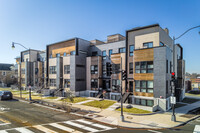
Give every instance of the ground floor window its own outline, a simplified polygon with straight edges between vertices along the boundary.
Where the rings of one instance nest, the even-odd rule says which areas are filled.
[[[137,80],[136,82],[135,80],[135,91],[138,92],[153,93],[153,81],[141,81]]]
[[[120,80],[116,80],[114,78],[112,81],[112,89],[116,90],[120,88]]]
[[[98,79],[91,79],[91,88],[98,88]]]
[[[50,86],[51,86],[55,87],[56,85],[56,79],[50,79]]]
[[[111,100],[119,100],[120,99],[120,95],[111,95]]]
[[[64,82],[64,87],[66,88],[70,88],[70,79],[65,79]]]
[[[135,99],[135,104],[144,106],[148,106],[152,107],[154,104],[153,100],[142,99],[136,98]]]

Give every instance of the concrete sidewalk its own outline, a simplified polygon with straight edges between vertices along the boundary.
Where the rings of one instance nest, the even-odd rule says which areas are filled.
[[[178,126],[185,123],[190,120],[198,116],[193,116],[189,118],[187,117],[185,117],[181,116],[187,112],[187,111],[192,110],[189,108],[193,107],[194,108],[200,105],[200,102],[192,103],[194,104],[189,104],[183,107],[178,108],[175,110],[183,113],[180,115],[176,115],[176,122],[171,121],[171,113],[169,112],[158,113],[150,115],[133,115],[125,113],[124,114],[125,121],[123,122],[121,122],[120,117],[120,112],[113,109],[108,108],[106,109],[101,109],[93,107],[82,105],[80,104],[85,102],[80,102],[82,103],[78,103],[72,104],[72,107],[74,107],[90,112],[89,115],[86,116],[91,116],[91,119],[93,119],[97,121],[113,125],[118,126],[126,127],[131,128],[142,128],[153,129],[170,128]],[[53,100],[54,103],[61,104],[60,101]],[[115,105],[109,106],[112,107],[117,105],[113,104]],[[77,113],[78,116],[79,115],[80,116],[81,115]],[[87,115],[83,115],[81,116],[85,116]],[[89,99],[87,102],[90,101]],[[75,114],[77,114],[76,113],[72,113]]]

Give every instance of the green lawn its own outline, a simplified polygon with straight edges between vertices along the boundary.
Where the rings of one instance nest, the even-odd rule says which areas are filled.
[[[57,99],[59,97],[44,97],[44,99]]]
[[[182,102],[185,103],[186,103],[190,104],[195,102],[200,101],[200,99],[190,98],[184,98]]]
[[[92,101],[87,103],[81,104],[83,105],[90,106],[98,108],[106,109],[107,108],[117,102],[113,101],[105,100],[100,101],[94,100],[96,101]]]
[[[186,96],[189,96],[200,97],[200,94],[195,94],[185,93]]]
[[[77,103],[88,100],[87,98],[83,97],[77,97],[73,98],[73,100],[72,102],[69,98],[60,100],[60,101],[64,101],[72,103]]]
[[[123,108],[123,111],[128,113],[139,114],[144,114],[153,113],[150,111],[143,110],[141,109],[134,108],[126,109],[128,108]],[[121,108],[117,109],[115,110],[117,111],[121,111]]]

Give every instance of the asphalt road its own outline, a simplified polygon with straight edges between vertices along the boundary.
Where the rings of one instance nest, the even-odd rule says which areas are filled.
[[[139,130],[135,129],[119,128],[104,124],[100,123],[97,123],[91,120],[85,119],[82,118],[77,116],[66,113],[60,112],[45,108],[36,106],[32,104],[16,101],[18,100],[13,100],[9,101],[0,101],[0,133],[16,133],[20,132],[25,133],[39,133],[48,132],[52,133],[77,132],[92,132],[115,133],[191,133],[193,132],[196,125],[200,125],[200,118],[193,121],[181,127],[172,129],[154,130]]]

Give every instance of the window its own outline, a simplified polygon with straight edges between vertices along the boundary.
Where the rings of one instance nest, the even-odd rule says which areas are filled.
[[[104,63],[103,68],[103,73],[105,76],[107,72],[106,71],[106,65]]]
[[[63,56],[67,56],[65,51],[63,55]]]
[[[56,79],[50,79],[50,86],[51,86],[55,87],[56,85]]]
[[[50,66],[50,74],[56,74],[56,66]]]
[[[106,51],[102,51],[102,57],[104,61],[106,58]]]
[[[125,47],[123,48],[119,48],[119,53],[125,53],[126,51]]]
[[[120,80],[116,80],[114,78],[112,81],[112,89],[116,90],[120,88]]]
[[[52,54],[50,54],[49,58],[52,58]]]
[[[133,63],[129,63],[129,74],[133,74]]]
[[[64,68],[64,74],[70,74],[70,65],[65,65]]]
[[[135,81],[135,91],[138,92],[152,93],[153,93],[153,81]]]
[[[35,74],[38,74],[38,68],[35,68]]]
[[[21,70],[21,74],[25,74],[25,69],[23,67]]]
[[[111,57],[112,52],[112,48],[110,51],[109,49],[109,57]]]
[[[135,62],[135,73],[153,73],[153,61],[146,61],[144,62]]]
[[[113,74],[117,74],[120,73],[120,64],[112,64],[112,72]]]
[[[56,57],[60,57],[60,53],[58,53],[57,52]]]
[[[132,92],[133,92],[133,81],[129,81],[129,91]]]
[[[98,52],[97,51],[93,51],[95,52],[92,52],[92,56],[98,56]]]
[[[172,62],[170,60],[170,73],[172,73],[172,68],[171,70],[172,66]]]
[[[2,75],[5,76],[6,76],[6,72],[2,72]]]
[[[98,74],[98,65],[92,65],[91,68],[91,74]]]
[[[135,104],[138,105],[148,106],[152,107],[154,105],[153,100],[141,99],[135,98]]]
[[[70,79],[65,79],[64,82],[64,87],[66,88],[70,88]]]
[[[160,42],[160,46],[164,46],[164,43]]]
[[[168,73],[168,60],[166,60],[166,73]]]
[[[71,50],[70,55],[75,55],[75,51],[72,51]]]
[[[129,48],[129,56],[133,56],[134,46],[135,45],[130,45]]]
[[[166,94],[168,94],[168,79],[166,82]]]
[[[153,46],[153,42],[146,42],[148,43],[143,43],[143,47],[146,48],[152,48]]]
[[[91,88],[98,88],[98,79],[91,79]]]
[[[21,80],[22,84],[25,84],[25,79],[23,77]]]

